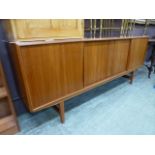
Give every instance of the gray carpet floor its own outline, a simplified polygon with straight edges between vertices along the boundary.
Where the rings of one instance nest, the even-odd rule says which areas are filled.
[[[65,123],[61,125],[58,113],[52,108],[47,109],[36,113],[27,113],[22,115],[18,118],[21,130],[18,134],[21,135],[79,135],[108,135],[124,135],[155,134],[155,88],[153,87],[155,84],[155,74],[152,74],[151,79],[148,79],[147,74],[148,73],[146,68],[142,66],[136,73],[134,81],[132,85],[128,84],[128,79],[122,77],[115,80],[76,97],[73,98],[65,102]]]

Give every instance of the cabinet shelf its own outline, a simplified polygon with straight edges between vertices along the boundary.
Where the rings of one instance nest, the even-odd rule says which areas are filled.
[[[3,134],[13,134],[17,132],[19,130],[16,117],[14,109],[9,93],[6,79],[3,68],[1,62],[0,63],[0,135]]]
[[[2,131],[3,133],[4,130],[8,130],[10,128],[14,127],[16,124],[15,120],[13,115],[8,115],[8,116],[0,119],[0,135]]]
[[[0,87],[0,99],[7,97],[7,92],[5,88],[6,87]]]

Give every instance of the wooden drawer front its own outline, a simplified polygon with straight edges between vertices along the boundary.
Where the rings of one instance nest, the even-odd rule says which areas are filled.
[[[139,67],[144,63],[145,55],[147,50],[148,38],[135,38],[137,39],[133,39],[131,40],[131,44],[129,56],[128,70],[133,70]]]
[[[129,51],[130,44],[130,40],[117,40],[119,41],[115,41],[114,46],[113,52],[112,50],[111,53],[111,59],[109,63],[111,63],[111,68],[110,66],[111,74],[113,75],[117,75],[115,74],[120,73],[127,70],[127,63]]]
[[[106,41],[95,43],[97,42],[86,43],[84,47],[84,85],[86,86],[102,80],[108,77],[124,71],[126,70],[128,53],[129,49],[129,40],[121,40],[119,41]]]
[[[105,78],[109,76],[110,76],[110,65],[109,61],[110,61],[111,54],[110,52],[113,47],[114,43],[115,42],[110,42],[104,41],[106,42],[94,43],[96,42],[87,43],[85,44],[84,49],[84,85],[86,86],[90,84],[92,84]]]
[[[29,92],[30,99],[32,103],[32,109],[36,108],[54,100],[64,96],[65,95],[83,88],[83,44],[81,43],[66,43],[62,44],[44,45],[43,45],[23,47],[21,49],[21,54],[24,68],[25,76],[27,80],[28,94]]]

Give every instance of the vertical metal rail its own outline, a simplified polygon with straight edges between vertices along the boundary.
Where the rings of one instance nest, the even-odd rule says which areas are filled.
[[[129,24],[130,20],[128,18],[127,22],[126,33],[127,34],[124,36],[128,36],[129,32]]]
[[[114,19],[112,19],[111,24],[112,29],[111,30],[111,37],[114,29]]]
[[[107,38],[109,35],[109,19],[107,19],[107,23],[106,27],[107,33]]]
[[[144,32],[143,30],[143,35],[146,35],[147,29],[149,25],[150,20],[148,19],[146,19],[145,21]]]
[[[109,19],[109,27],[108,25],[109,29],[109,33],[108,37],[110,37],[111,33],[111,19]]]
[[[94,36],[92,37],[96,38],[96,19],[94,19],[94,28],[93,26],[94,30]]]
[[[136,20],[135,19],[131,22],[133,22],[131,32],[132,30],[132,34],[131,34],[133,37],[133,32],[135,28],[135,24]]]
[[[129,29],[128,36],[131,36],[132,24],[132,20],[130,19]]]
[[[120,36],[123,36],[124,22],[124,19],[122,19],[121,27]]]
[[[108,19],[108,24],[107,28],[108,32],[108,38],[110,35],[110,30],[111,28],[110,23],[110,19]]]
[[[124,36],[125,38],[127,34],[128,24],[128,20],[126,18],[125,23],[124,32]]]
[[[100,19],[100,38],[102,38],[103,26],[103,19]]]
[[[106,27],[105,18],[103,21],[103,37],[107,36],[105,34],[105,25]]]
[[[129,36],[128,35],[129,25],[129,19],[127,19],[126,30],[125,37]]]
[[[123,37],[125,37],[126,27],[126,22],[127,22],[125,18],[123,28]]]
[[[113,24],[113,19],[111,19],[110,22],[110,38],[112,34]]]
[[[107,20],[106,18],[105,21],[105,33],[107,38],[108,34],[107,29],[107,23],[108,25]]]
[[[91,39],[93,34],[92,33],[92,19],[90,19],[90,35]]]
[[[120,31],[120,35],[121,37],[132,36],[134,35],[134,32],[136,21],[135,19],[122,19],[121,26],[119,27],[115,27],[114,19],[100,19],[99,22],[99,26],[98,24],[98,20],[96,19],[89,19],[89,25],[87,29],[86,27],[86,31],[90,32],[90,38],[94,38],[98,37],[102,38],[103,37],[111,37],[113,33],[113,31],[118,31],[118,30]],[[146,19],[145,22],[144,28],[143,35],[146,35],[147,33],[148,27],[150,23],[151,20],[150,19]]]
[[[109,37],[109,29],[110,31],[109,19],[107,19],[107,28],[106,26],[107,30],[107,37]]]
[[[103,32],[102,35],[103,33],[102,37],[105,37],[104,26],[105,28],[105,18],[103,21],[103,27],[102,28]]]

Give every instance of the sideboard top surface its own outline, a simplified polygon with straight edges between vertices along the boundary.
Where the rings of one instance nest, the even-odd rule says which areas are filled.
[[[80,39],[82,38],[77,38],[61,39],[53,39],[41,40],[37,40],[23,41],[9,42],[15,44],[18,46],[26,46],[37,45],[48,44],[63,43],[78,42],[85,42],[100,41],[116,40],[132,39],[141,38],[148,38],[148,36],[134,36],[130,37],[117,37],[101,38],[86,38]]]

